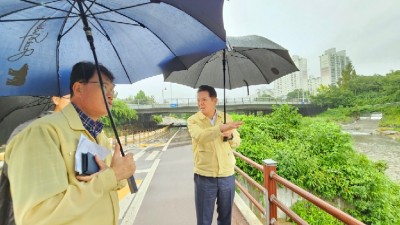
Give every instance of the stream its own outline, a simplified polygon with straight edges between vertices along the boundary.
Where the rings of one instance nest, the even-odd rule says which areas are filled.
[[[394,181],[400,181],[400,142],[393,139],[389,137],[379,134],[377,130],[378,130],[379,119],[364,118],[360,118],[360,119],[350,124],[346,124],[342,125],[343,130],[350,133],[353,138],[353,146],[355,150],[366,155],[370,160],[374,161],[383,160],[387,162],[389,168],[384,172],[388,177]]]

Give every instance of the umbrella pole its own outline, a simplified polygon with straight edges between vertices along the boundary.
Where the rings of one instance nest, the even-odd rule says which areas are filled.
[[[84,26],[84,30],[91,49],[93,54],[93,56],[95,63],[99,80],[101,87],[104,85],[98,61],[97,56],[95,49],[93,35],[92,37],[91,29],[89,26],[85,12],[82,5],[82,1],[85,1],[83,0],[77,0],[78,6],[79,6],[80,16],[82,20]],[[104,102],[106,107],[107,111],[114,133],[116,139],[120,147],[120,152],[122,156],[125,156],[121,142],[114,122],[111,111],[108,105],[106,97],[105,90],[101,88]],[[131,193],[135,193],[138,191],[137,184],[136,184],[134,176],[133,175],[128,179],[127,179],[130,189]]]
[[[222,59],[223,67],[223,91],[224,97],[223,102],[224,118],[224,124],[226,124],[226,51],[227,50],[223,49],[223,61]],[[223,140],[225,142],[229,139],[226,137],[224,137]]]

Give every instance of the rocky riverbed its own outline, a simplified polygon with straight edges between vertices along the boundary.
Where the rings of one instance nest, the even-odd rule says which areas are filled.
[[[348,132],[352,135],[353,139],[353,146],[355,150],[366,155],[370,160],[374,161],[383,160],[387,162],[388,168],[385,172],[392,180],[396,181],[400,181],[400,141],[395,139],[398,137],[399,133],[394,131],[387,131],[383,132],[379,131],[379,119],[361,118],[353,123],[342,125],[344,131]]]

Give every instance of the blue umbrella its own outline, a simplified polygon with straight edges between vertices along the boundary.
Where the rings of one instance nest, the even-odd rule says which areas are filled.
[[[87,42],[82,21],[87,20],[87,29],[91,29],[91,34],[87,37],[92,38],[98,60],[115,74],[117,84],[130,83],[167,71],[173,71],[186,69],[201,58],[225,47],[225,32],[222,19],[223,0],[207,0],[203,1],[193,0],[165,0],[161,1],[147,0],[44,0],[0,0],[0,41],[2,48],[0,55],[0,96],[37,96],[64,95],[69,93],[69,75],[71,66],[81,60],[93,61],[92,51]]]
[[[198,60],[211,53],[224,48],[225,44],[225,32],[222,19],[223,0],[161,0],[10,0],[1,0],[0,5],[0,41],[2,48],[0,55],[0,96],[44,96],[57,95],[61,96],[69,93],[69,76],[72,65],[79,61],[94,59],[98,66],[98,59],[116,75],[115,84],[130,83],[167,71],[185,70]],[[108,104],[106,104],[111,123],[118,143],[122,146],[115,127]],[[136,192],[137,188],[133,176],[129,181],[131,192]],[[101,85],[103,81],[98,67],[99,80]],[[122,147],[120,154],[124,155]],[[106,102],[104,90],[103,96]],[[89,42],[88,46],[85,39]]]

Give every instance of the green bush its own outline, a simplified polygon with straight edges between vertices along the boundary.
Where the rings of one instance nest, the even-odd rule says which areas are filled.
[[[343,225],[343,223],[335,218],[331,215],[325,212],[320,210],[318,207],[307,201],[303,200],[297,202],[292,206],[292,210],[296,211],[298,215],[310,224],[315,225]]]
[[[152,120],[158,124],[162,122],[162,115],[152,115]]]
[[[373,163],[364,156],[354,151],[349,134],[342,132],[340,126],[321,118],[303,118],[293,107],[285,105],[280,107],[275,107],[272,114],[258,117],[238,115],[233,118],[246,122],[239,129],[242,139],[242,145],[236,150],[261,165],[263,160],[270,158],[278,162],[277,170],[279,175],[320,197],[333,202],[339,199],[344,203],[342,209],[367,224],[400,224],[400,187],[383,174],[385,165],[381,163]],[[263,174],[239,159],[237,165],[259,183],[263,183]],[[347,108],[338,109],[344,114],[351,115],[355,112],[359,113],[370,109],[366,107],[360,107],[355,110]],[[319,211],[316,215],[310,214],[311,218],[320,218]],[[314,224],[330,224],[329,220]]]

